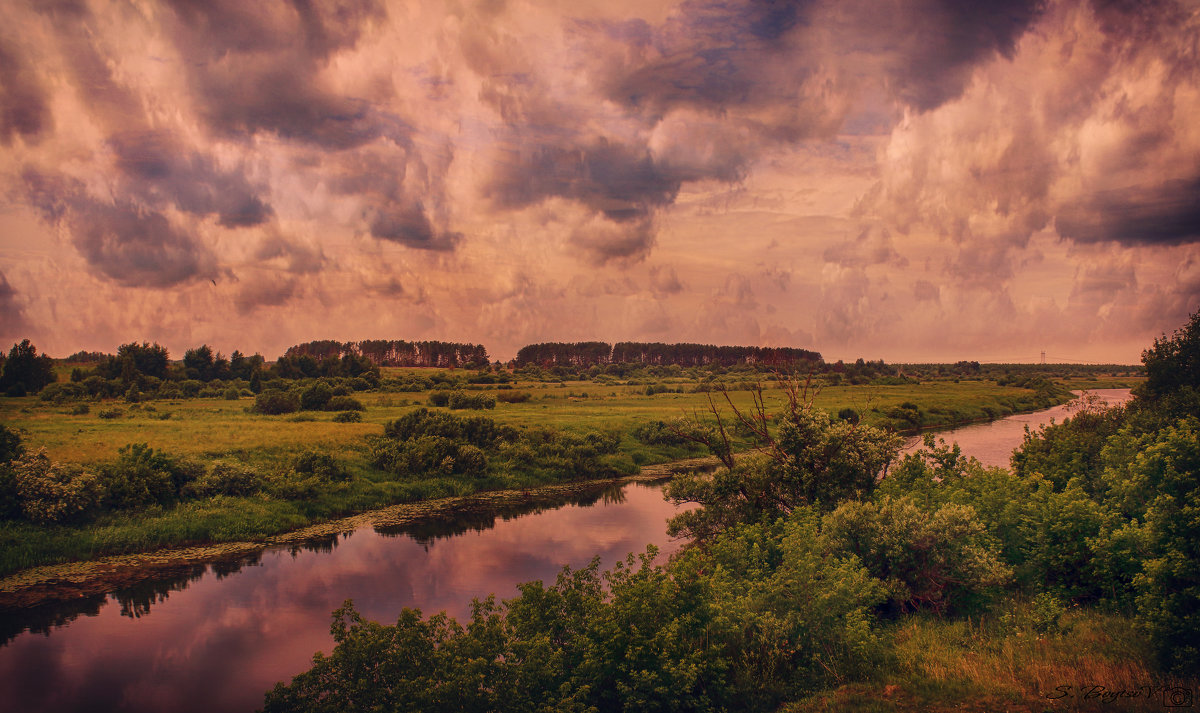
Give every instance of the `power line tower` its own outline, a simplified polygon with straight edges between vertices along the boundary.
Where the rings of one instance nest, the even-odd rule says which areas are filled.
[[[1040,354],[1041,364],[1044,365],[1046,364],[1046,353],[1043,349]]]

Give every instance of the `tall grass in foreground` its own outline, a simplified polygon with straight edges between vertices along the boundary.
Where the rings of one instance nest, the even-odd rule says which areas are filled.
[[[845,685],[783,707],[783,713],[814,713],[818,711],[1123,711],[1159,711],[1172,709],[1200,694],[1200,681],[1161,675],[1153,666],[1154,655],[1148,640],[1136,630],[1132,617],[1088,608],[1071,608],[1056,619],[1046,617],[1034,601],[1015,600],[981,617],[954,620],[921,614],[897,621],[891,630],[892,661],[874,682]]]

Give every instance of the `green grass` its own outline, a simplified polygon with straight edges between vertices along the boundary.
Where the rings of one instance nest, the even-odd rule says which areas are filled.
[[[279,500],[264,496],[215,498],[137,512],[114,512],[82,525],[43,526],[0,521],[0,575],[31,566],[185,544],[259,538],[334,517],[388,505],[494,489],[528,487],[547,482],[543,476],[500,473],[476,480],[441,478],[399,481],[370,467],[366,436],[381,434],[383,424],[427,403],[428,393],[367,393],[354,395],[367,407],[361,423],[334,423],[330,412],[305,415],[315,420],[295,420],[295,415],[267,416],[248,413],[252,399],[183,399],[130,404],[117,400],[92,404],[88,414],[72,415],[72,403],[56,405],[32,397],[0,399],[0,422],[19,433],[27,449],[45,448],[52,460],[90,464],[113,460],[125,444],[142,443],[172,455],[207,461],[222,459],[239,461],[268,477],[285,469],[296,452],[315,448],[335,456],[356,475],[349,484],[327,487],[308,500]],[[596,430],[622,433],[621,451],[638,466],[698,455],[696,449],[644,445],[629,435],[639,423],[708,414],[710,399],[732,420],[724,394],[690,392],[697,382],[684,379],[661,379],[656,382],[688,392],[646,395],[646,385],[582,381],[559,383],[522,382],[513,386],[533,396],[523,403],[499,403],[494,411],[477,412],[506,424],[583,433]],[[1066,399],[1019,388],[997,386],[994,382],[945,380],[895,386],[840,386],[824,388],[815,396],[815,405],[835,412],[847,407],[856,409],[868,424],[909,430],[914,424],[891,417],[888,411],[906,402],[920,407],[923,428],[937,428],[1046,407]],[[785,392],[770,387],[763,393],[769,411],[777,411],[785,402]],[[734,405],[746,411],[753,405],[751,391],[728,392]],[[121,409],[118,418],[100,418],[101,411]]]
[[[1148,699],[1145,686],[1184,687],[1197,694],[1200,681],[1171,678],[1155,671],[1150,646],[1129,616],[1087,608],[1072,608],[1060,619],[1061,629],[1053,633],[1039,632],[1033,624],[1032,604],[1017,600],[981,617],[956,620],[918,614],[891,624],[884,634],[891,642],[892,659],[872,681],[847,684],[783,707],[782,713],[812,713],[828,711],[1032,711],[1160,711],[1164,709],[1161,691]],[[1119,691],[1127,692],[1119,699],[1107,698]]]

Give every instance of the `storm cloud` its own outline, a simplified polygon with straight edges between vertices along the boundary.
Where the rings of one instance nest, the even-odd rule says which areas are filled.
[[[31,64],[13,48],[5,37],[0,36],[0,142],[10,143],[15,136],[19,135],[33,141],[46,129],[50,119],[45,93],[34,74]]]
[[[1056,223],[1058,231],[1063,237],[1086,242],[1111,240],[1128,245],[1151,244],[1177,244],[1187,242],[1200,242],[1200,178],[1173,180],[1150,186],[1140,186],[1102,191],[1066,205],[1059,212]]]
[[[1105,0],[619,0],[389,3],[382,0],[161,0],[145,3],[15,0],[0,39],[0,275],[0,304],[54,350],[111,349],[96,334],[160,340],[178,351],[201,339],[231,349],[270,351],[312,338],[446,338],[485,343],[501,358],[528,342],[567,339],[747,342],[814,348],[834,358],[954,358],[1037,356],[1049,338],[1080,344],[1070,353],[1131,360],[1154,331],[1174,327],[1200,300],[1200,72],[1194,41],[1200,22],[1194,2]],[[58,303],[98,304],[73,322]]]

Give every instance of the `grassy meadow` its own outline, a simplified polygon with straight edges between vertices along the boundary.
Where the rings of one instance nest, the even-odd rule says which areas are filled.
[[[399,476],[373,465],[371,443],[387,424],[428,405],[434,389],[419,391],[362,390],[353,395],[365,408],[360,422],[337,422],[330,412],[310,411],[278,415],[254,414],[252,396],[139,400],[107,399],[58,403],[33,396],[0,399],[0,422],[18,435],[27,453],[43,449],[51,462],[101,468],[117,459],[129,444],[145,444],[155,452],[206,466],[229,463],[255,474],[265,483],[281,483],[298,453],[315,452],[331,457],[345,473],[335,482],[268,488],[248,494],[223,494],[134,508],[107,510],[84,522],[40,523],[16,520],[0,520],[0,575],[38,565],[187,544],[256,539],[327,519],[392,504],[463,495],[482,490],[533,487],[558,480],[634,473],[639,466],[707,454],[697,443],[648,443],[636,436],[639,426],[682,419],[711,420],[710,402],[720,408],[729,426],[734,421],[727,399],[744,412],[753,407],[753,384],[774,375],[740,374],[717,379],[687,375],[661,378],[558,380],[520,378],[503,385],[467,384],[466,374],[424,369],[384,368],[382,382],[435,376],[441,390],[446,380],[461,379],[460,389],[492,395],[528,394],[527,401],[499,402],[491,410],[442,412],[481,414],[502,426],[558,433],[581,442],[600,433],[611,443],[596,470],[564,475],[562,457],[555,461],[558,471],[505,469],[505,461],[495,461],[488,474],[474,477],[438,472]],[[835,414],[850,409],[866,423],[900,431],[945,427],[1048,407],[1070,398],[1065,388],[1130,385],[1130,377],[1092,377],[1034,390],[987,380],[947,379],[813,387],[814,405]],[[777,412],[787,397],[774,381],[763,380],[763,396],[768,412]]]

